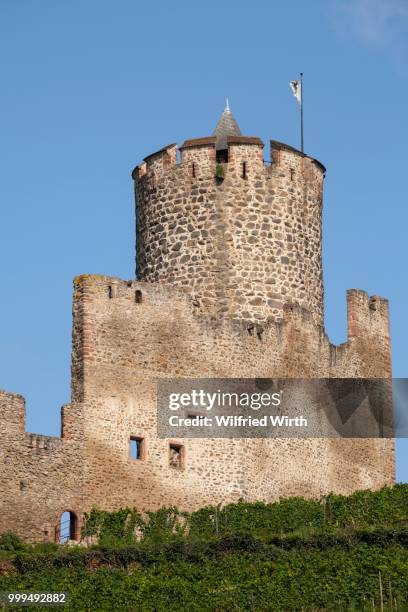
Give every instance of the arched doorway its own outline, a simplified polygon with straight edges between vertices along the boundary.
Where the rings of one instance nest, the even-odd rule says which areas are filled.
[[[56,542],[61,543],[65,543],[70,540],[79,540],[78,520],[77,516],[74,512],[70,511],[65,511],[61,514],[58,525],[56,527]]]

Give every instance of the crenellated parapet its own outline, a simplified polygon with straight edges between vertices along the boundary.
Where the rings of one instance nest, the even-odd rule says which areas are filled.
[[[353,290],[348,293],[348,305],[349,319],[347,341],[339,346],[332,345],[323,327],[317,324],[311,312],[297,304],[285,303],[280,321],[272,320],[259,323],[203,314],[195,297],[170,284],[127,281],[107,276],[82,276],[75,280],[74,312],[81,312],[81,303],[86,302],[86,317],[74,321],[74,329],[81,336],[81,326],[87,330],[86,349],[78,345],[73,352],[73,363],[81,361],[85,377],[83,401],[96,394],[100,396],[102,388],[108,388],[106,370],[125,368],[135,379],[120,385],[124,391],[142,376],[157,374],[171,376],[220,377],[229,371],[229,376],[342,377],[388,377],[390,372],[390,354],[386,300],[376,297],[369,298],[365,292]],[[82,381],[73,380],[74,387]]]
[[[241,175],[245,174],[243,164],[246,164],[246,170],[252,174],[264,171],[266,175],[271,174],[270,169],[282,176],[290,177],[292,182],[297,174],[308,181],[314,181],[320,186],[325,175],[326,169],[319,161],[284,143],[274,140],[270,140],[270,162],[265,162],[263,156],[264,142],[257,137],[237,136],[227,136],[227,162],[225,166],[226,171],[235,172]],[[131,175],[135,182],[150,182],[156,185],[160,180],[172,177],[175,173],[184,179],[187,175],[196,178],[204,176],[214,178],[216,174],[217,155],[216,146],[216,136],[211,136],[187,140],[179,147],[180,157],[178,157],[178,146],[174,143],[166,146],[144,158],[143,163],[135,167]]]
[[[26,403],[25,398],[21,395],[0,390],[0,434],[3,441],[3,449],[7,446],[6,442],[11,445],[13,441],[24,446],[26,449],[43,450],[45,451],[50,450],[61,449],[64,441],[80,440],[83,436],[82,409],[80,405],[76,404],[68,404],[62,407],[61,412],[61,436],[52,436],[29,432],[26,431]]]

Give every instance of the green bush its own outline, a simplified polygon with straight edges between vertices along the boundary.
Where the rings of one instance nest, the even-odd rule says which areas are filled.
[[[47,541],[45,542],[40,542],[32,544],[29,548],[30,552],[42,554],[53,553],[51,552],[56,552],[60,549],[60,545],[54,542]]]
[[[100,546],[128,545],[136,542],[136,530],[144,525],[144,521],[136,509],[126,508],[121,509],[115,512],[106,512],[94,507],[89,514],[85,513],[84,518],[84,525],[82,529],[81,535],[83,539],[90,537],[96,537]]]
[[[25,545],[19,537],[18,535],[11,531],[6,531],[0,535],[0,551],[20,551],[25,549]]]

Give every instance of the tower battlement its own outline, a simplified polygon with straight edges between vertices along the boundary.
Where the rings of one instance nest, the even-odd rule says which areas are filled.
[[[181,160],[177,163],[177,146],[172,144],[145,158],[143,165],[136,168],[132,175],[135,181],[137,232],[136,274],[140,280],[174,284],[193,295],[203,313],[260,323],[281,318],[285,302],[296,303],[310,312],[316,323],[323,324],[323,296],[321,232],[324,166],[314,159],[287,145],[271,140],[271,165],[263,161],[263,143],[258,137],[246,137],[239,134],[222,134],[223,149],[219,149],[217,136],[187,140],[181,147]]]
[[[265,161],[263,157],[264,143],[259,137],[233,136],[226,136],[226,155],[220,157],[219,161],[225,163],[224,170],[230,173],[235,172],[242,178],[248,179],[255,174],[264,171],[266,175],[270,176],[279,171],[292,170],[292,181],[297,168],[303,176],[308,175],[308,178],[318,180],[325,175],[326,167],[319,161],[293,147],[275,140],[270,140],[270,161]],[[215,136],[191,139],[184,141],[179,148],[176,143],[170,144],[147,156],[140,165],[136,166],[132,172],[132,178],[137,182],[153,183],[156,187],[164,177],[173,179],[200,178],[216,178],[217,154]],[[246,164],[245,175],[243,165]]]

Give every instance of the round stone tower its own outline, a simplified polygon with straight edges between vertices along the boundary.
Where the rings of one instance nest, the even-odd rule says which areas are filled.
[[[227,104],[212,136],[185,141],[180,148],[181,158],[178,162],[177,144],[171,144],[145,158],[132,174],[135,181],[137,234],[136,274],[139,280],[177,285],[192,295],[198,312],[257,322],[281,319],[285,302],[297,304],[308,310],[316,323],[323,325],[322,242],[322,196],[325,168],[320,162],[283,143],[271,141],[271,163],[263,161],[263,143],[259,138],[243,136]]]

